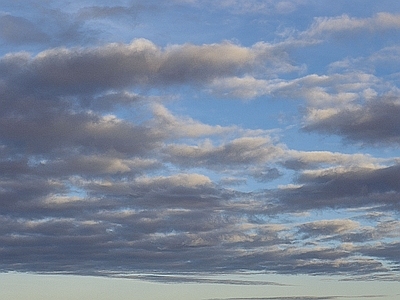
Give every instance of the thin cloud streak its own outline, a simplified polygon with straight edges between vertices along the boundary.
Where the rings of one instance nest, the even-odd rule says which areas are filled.
[[[279,297],[264,297],[260,298],[256,297],[250,298],[214,298],[209,300],[325,300],[346,299],[352,299],[353,297],[362,298],[385,298],[389,296],[383,295],[371,295],[363,296],[365,295],[362,296],[354,296],[350,297],[344,296],[328,296],[324,297],[324,296],[319,297],[313,296],[307,296]]]
[[[288,285],[274,282],[251,280],[241,280],[229,279],[207,278],[203,278],[199,276],[192,276],[188,275],[184,276],[162,275],[143,275],[145,274],[137,275],[122,275],[120,274],[115,276],[110,276],[116,278],[133,279],[146,280],[144,281],[157,282],[167,284],[177,284],[181,283],[188,284],[196,283],[201,284],[211,284],[226,285],[263,286],[275,285],[278,286],[288,286]]]

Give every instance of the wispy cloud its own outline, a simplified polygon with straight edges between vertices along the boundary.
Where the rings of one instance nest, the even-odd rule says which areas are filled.
[[[136,279],[149,281],[154,282],[158,282],[168,284],[189,283],[212,284],[234,285],[255,286],[266,286],[270,285],[283,286],[287,285],[279,283],[266,281],[248,280],[222,279],[220,278],[206,278],[196,275],[195,276],[191,275],[180,276],[168,275],[159,275],[151,274],[147,275],[143,274],[139,275],[134,275],[130,274],[124,275],[119,274],[111,277],[130,279]]]
[[[308,35],[312,37],[322,36],[328,34],[337,34],[356,31],[361,30],[365,30],[369,32],[375,33],[387,30],[396,29],[400,28],[400,15],[386,12],[376,13],[373,17],[367,18],[359,18],[351,17],[345,14],[337,17],[322,17],[316,18],[314,23],[304,34]]]
[[[6,14],[1,16],[0,17],[0,38],[9,43],[13,44],[38,43],[42,43],[48,41],[49,37],[37,27],[36,28],[35,24],[24,18]]]

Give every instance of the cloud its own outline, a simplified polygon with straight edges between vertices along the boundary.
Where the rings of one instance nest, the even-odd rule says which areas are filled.
[[[195,146],[172,143],[167,146],[164,151],[164,160],[184,168],[201,168],[225,173],[235,177],[240,176],[249,176],[259,182],[265,182],[273,180],[282,176],[282,172],[273,165],[284,155],[286,150],[284,145],[275,144],[271,138],[266,136],[260,136],[252,137],[248,136],[233,139],[217,146],[212,144],[211,140],[206,140]],[[243,183],[247,180],[231,178],[230,182]]]
[[[179,0],[178,3],[201,4],[207,4],[222,10],[228,10],[235,14],[271,14],[275,13],[282,14],[286,14],[291,13],[296,10],[299,6],[304,5],[306,1],[302,0],[295,0],[275,1],[267,0],[269,1],[251,0],[242,1],[232,0],[228,0],[222,1],[217,3],[212,1],[186,0]]]
[[[125,15],[131,17],[136,17],[138,13],[147,8],[145,5],[140,3],[141,4],[136,4],[129,6],[117,6],[119,5],[111,6],[88,6],[80,9],[78,13],[79,17],[84,20],[101,19],[116,17],[120,17]]]
[[[166,152],[169,156],[169,160],[171,160],[178,164],[181,164],[185,166],[208,166],[209,168],[221,166],[225,167],[231,165],[248,165],[268,163],[268,162],[273,161],[283,154],[284,151],[282,147],[274,145],[270,139],[266,137],[244,137],[235,139],[224,145],[218,146],[214,146],[209,142],[207,142],[203,145],[196,146],[178,145],[170,145],[166,150]]]
[[[397,116],[400,111],[400,105],[397,98],[385,97],[381,97],[370,100],[366,104],[353,107],[346,107],[342,109],[332,110],[310,110],[308,114],[308,123],[303,128],[308,131],[317,131],[322,133],[335,134],[341,136],[350,141],[359,142],[364,144],[383,145],[398,145],[400,141],[398,137],[400,125]]]
[[[383,64],[396,64],[396,59],[389,63],[390,57],[394,56],[398,50],[391,48],[379,51],[367,58],[362,58],[351,61],[342,61],[332,66],[332,70],[341,71],[345,67],[345,72],[323,75],[311,74],[290,80],[257,78],[250,76],[217,78],[212,83],[212,92],[221,97],[234,97],[244,99],[252,99],[263,96],[277,99],[281,98],[293,100],[301,98],[305,101],[303,130],[312,131],[325,134],[342,136],[346,141],[372,145],[397,145],[398,127],[396,117],[398,110],[398,90],[394,81],[396,72],[385,77],[394,78],[388,81],[381,77],[376,76],[370,72],[378,72],[378,68]],[[364,70],[366,65],[374,70]]]
[[[112,153],[100,155],[76,155],[66,156],[61,160],[33,160],[30,164],[31,166],[35,164],[39,165],[38,173],[42,175],[52,176],[62,174],[63,176],[68,175],[80,174],[80,175],[85,177],[109,175],[139,174],[152,169],[156,169],[160,167],[160,163],[154,159],[142,159],[137,157],[132,159],[120,158],[117,156],[112,155]],[[29,167],[29,161],[25,166]]]
[[[293,100],[304,99],[306,103],[312,107],[321,108],[341,107],[349,103],[355,102],[360,99],[370,98],[378,94],[393,92],[397,89],[388,82],[386,82],[370,73],[367,73],[360,70],[352,70],[352,72],[334,73],[326,75],[310,74],[290,80],[279,78],[270,79],[258,78],[251,76],[218,78],[213,81],[211,86],[213,92],[222,97],[233,97],[245,99],[251,99],[262,96],[266,96],[278,99],[288,99]],[[290,71],[289,67],[284,73],[295,71],[293,67]],[[273,68],[278,75],[279,69]],[[297,71],[301,70],[298,67]]]
[[[53,272],[110,276],[135,272],[147,272],[155,268],[159,272],[168,272],[173,268],[176,273],[185,273],[195,269],[199,272],[227,272],[244,269],[258,271],[267,269],[282,273],[330,274],[347,273],[361,274],[387,270],[376,260],[351,256],[360,250],[356,247],[347,249],[323,247],[310,247],[302,244],[302,240],[290,233],[290,227],[280,224],[273,224],[269,218],[259,216],[265,213],[253,205],[265,205],[264,210],[268,212],[268,203],[259,201],[249,202],[251,195],[222,189],[212,184],[209,178],[199,174],[179,174],[170,176],[138,177],[134,180],[77,179],[69,182],[82,189],[75,195],[59,195],[61,188],[54,183],[56,189],[47,192],[52,198],[36,195],[35,200],[27,199],[11,210],[3,208],[1,236],[3,259],[1,265],[3,271],[10,270],[44,272]],[[319,235],[346,234],[359,229],[356,222],[339,220],[309,222],[298,227],[301,231]],[[14,250],[23,244],[30,249],[29,253]],[[382,225],[382,232],[395,224]]]
[[[136,39],[129,44],[113,43],[98,47],[82,48],[56,48],[43,51],[34,56],[27,53],[9,53],[0,59],[0,69],[3,73],[2,79],[5,85],[21,93],[30,93],[34,91],[42,95],[69,96],[97,95],[99,101],[106,101],[108,98],[100,98],[101,93],[111,96],[116,93],[116,89],[128,89],[135,88],[141,90],[185,85],[202,86],[218,94],[222,94],[221,90],[228,89],[238,92],[228,92],[236,97],[249,98],[261,95],[269,91],[268,87],[261,93],[256,90],[261,89],[264,81],[257,81],[254,76],[268,72],[273,76],[278,73],[298,72],[301,68],[291,64],[284,48],[260,42],[250,47],[245,47],[228,42],[216,44],[192,45],[194,44],[171,45],[162,49],[147,39]],[[249,91],[256,86],[254,93]],[[19,86],[14,86],[15,82],[19,82]],[[120,92],[125,98],[129,96]]]
[[[228,42],[223,43],[197,46],[188,44],[182,45],[170,46],[162,50],[150,41],[143,39],[138,39],[129,44],[110,44],[96,48],[76,49],[58,48],[44,51],[33,57],[25,53],[9,54],[0,61],[0,69],[5,72],[2,79],[12,82],[17,81],[23,83],[24,89],[31,89],[33,85],[37,91],[61,94],[79,94],[99,92],[110,89],[142,85],[160,85],[196,83],[206,83],[215,78],[249,70],[254,66],[259,56],[264,54],[258,52],[259,47],[251,48],[242,47]]]
[[[303,34],[313,37],[321,37],[327,34],[337,34],[365,30],[373,33],[396,29],[400,28],[400,15],[386,12],[376,13],[373,17],[367,18],[353,18],[345,14],[337,17],[328,17],[316,18],[314,22],[309,29],[305,32]]]
[[[136,181],[138,185],[143,186],[151,190],[155,190],[161,187],[175,187],[173,186],[191,187],[202,186],[211,184],[211,180],[204,175],[196,174],[178,174],[170,177],[143,178],[138,178]]]
[[[35,24],[24,18],[7,14],[0,16],[0,38],[4,40],[5,42],[18,45],[19,44],[23,44],[40,43],[47,42],[49,39],[48,35],[40,30]]]
[[[210,300],[333,300],[342,298],[346,298],[347,297],[335,296],[290,296],[286,297],[265,297],[259,298],[261,297],[243,298],[224,298],[219,299],[215,298]]]
[[[324,220],[306,223],[301,225],[299,229],[302,232],[308,235],[314,236],[315,235],[328,235],[337,234],[353,230],[359,227],[359,223],[349,220],[343,220],[340,219],[336,220]]]
[[[174,269],[178,275],[196,270],[206,274],[213,272],[227,273],[245,269],[250,271],[287,273],[363,275],[369,273],[392,272],[382,262],[383,257],[391,258],[390,251],[372,247],[361,258],[358,254],[364,243],[375,240],[376,233],[356,226],[356,221],[300,222],[288,214],[288,221],[277,221],[277,216],[283,212],[299,212],[335,206],[346,208],[380,204],[382,212],[396,207],[397,188],[396,181],[397,168],[391,160],[376,159],[367,155],[347,155],[338,153],[293,151],[271,138],[266,130],[248,130],[235,126],[212,126],[188,117],[175,115],[157,100],[145,97],[116,88],[95,91],[89,88],[72,95],[57,87],[52,94],[39,89],[31,95],[17,86],[3,86],[1,136],[1,165],[3,170],[0,191],[2,234],[2,257],[1,270],[114,276],[156,270],[161,273]],[[249,178],[264,181],[284,176],[285,168],[295,172],[294,182],[302,187],[245,192],[225,186],[221,176],[230,176],[230,182]],[[337,247],[326,245],[307,246],[302,239],[305,235],[356,243],[354,247]],[[111,113],[116,105],[146,111],[145,119],[123,119]],[[9,75],[15,72],[17,78],[26,78],[9,65],[24,64],[29,54],[5,56],[3,66]],[[389,232],[396,224],[382,223],[379,232],[388,238],[393,237]],[[353,196],[356,202],[347,201]]]
[[[379,159],[366,154],[359,153],[351,154],[347,154],[335,152],[323,151],[299,151],[289,150],[285,159],[282,159],[281,164],[290,169],[299,170],[303,170],[331,168],[340,166],[350,168],[358,167],[373,168],[378,167],[387,160],[383,159]]]
[[[379,14],[369,19],[352,19],[348,17],[317,19],[304,40],[288,39],[278,43],[258,42],[246,47],[230,41],[195,45],[191,43],[173,44],[162,47],[147,39],[136,39],[129,43],[96,43],[87,47],[60,47],[34,52],[10,52],[0,58],[0,219],[0,271],[40,272],[134,278],[163,282],[192,282],[212,284],[274,284],[264,282],[223,280],[205,277],[211,273],[228,274],[243,271],[291,274],[364,276],[384,274],[393,279],[400,263],[395,255],[398,221],[393,217],[399,210],[399,158],[378,158],[362,153],[352,154],[324,151],[303,151],[292,149],[271,136],[271,131],[210,124],[168,109],[168,92],[183,92],[183,97],[195,97],[206,91],[213,95],[246,99],[266,96],[284,101],[291,99],[306,107],[304,130],[340,135],[353,141],[396,145],[396,126],[397,98],[380,96],[396,92],[395,84],[359,66],[363,61],[380,61],[386,52],[379,52],[369,57],[344,60],[327,66],[333,72],[326,74],[307,74],[307,66],[296,61],[299,47],[312,46],[325,34],[364,29],[374,31],[371,26],[386,30],[397,27],[397,15]],[[142,9],[155,8],[138,6],[92,6],[66,13],[54,9],[61,21],[53,30],[52,42],[61,37],[64,45],[84,39],[91,22],[108,22],[122,16],[135,16]],[[236,14],[287,13],[301,6],[306,1],[226,1],[210,4],[212,8],[224,9]],[[23,18],[4,17],[16,28],[33,25]],[[39,27],[32,26],[32,42],[39,43]],[[330,208],[335,208],[335,218],[320,217]],[[372,217],[365,212],[373,209],[381,213]],[[270,184],[271,179],[279,181],[279,188]],[[187,277],[195,271],[204,276]],[[15,43],[22,42],[23,37],[16,35]],[[183,1],[188,5],[197,5],[196,1]],[[395,57],[396,49],[386,48]],[[184,93],[189,85],[192,93]],[[151,274],[140,278],[139,273]],[[339,71],[349,66],[348,72]]]
[[[32,116],[23,115],[23,119],[17,118],[11,115],[2,118],[0,122],[1,124],[0,134],[5,144],[16,151],[25,151],[26,146],[31,153],[42,154],[51,154],[51,152],[60,152],[82,146],[99,152],[116,151],[122,153],[143,153],[154,147],[159,140],[155,133],[150,129],[142,126],[136,126],[127,122],[118,119],[113,116],[100,116],[87,113],[69,113],[61,111],[57,114],[47,113],[43,112],[36,115],[32,111]]]
[[[298,209],[319,209],[323,208],[358,207],[368,206],[373,204],[381,206],[381,209],[386,210],[398,209],[397,197],[399,189],[399,185],[396,180],[399,176],[399,165],[395,164],[387,167],[365,168],[333,169],[311,171],[302,173],[297,180],[298,186],[292,187],[283,187],[278,196],[290,207]]]
[[[365,247],[361,249],[360,250],[361,253],[374,257],[382,258],[386,260],[391,261],[396,265],[396,269],[398,270],[399,260],[397,255],[396,257],[396,249],[400,246],[398,242],[394,241],[395,242],[382,243],[382,244],[370,247]]]
[[[262,96],[267,96],[271,98],[302,99],[306,102],[304,108],[300,108],[300,112],[304,113],[302,129],[307,132],[316,132],[321,134],[336,135],[343,137],[345,142],[351,142],[359,145],[388,146],[394,146],[398,144],[397,136],[396,115],[398,103],[398,93],[396,85],[393,80],[387,81],[374,75],[369,72],[376,72],[382,63],[391,64],[396,62],[389,63],[390,57],[396,53],[396,49],[391,48],[379,51],[367,58],[361,58],[353,61],[339,62],[335,67],[338,72],[325,75],[311,74],[290,80],[278,79],[258,79],[249,76],[241,78],[237,77],[229,78],[220,78],[213,81],[213,92],[222,97],[235,97],[245,99],[251,99]],[[375,71],[364,70],[367,64],[369,69],[376,67]],[[309,157],[317,157],[316,153],[310,153]],[[300,163],[299,159],[293,159],[292,163]],[[290,159],[285,164],[289,167]]]
[[[172,284],[177,283],[184,283],[217,284],[240,285],[248,285],[255,286],[262,285],[260,286],[267,285],[271,285],[284,286],[286,285],[273,282],[264,281],[246,280],[223,279],[217,278],[204,278],[196,276],[188,276],[160,275],[153,274],[149,275],[117,275],[114,277],[121,278],[138,279],[142,280]]]
[[[170,112],[164,106],[157,104],[151,104],[152,110],[155,117],[152,126],[158,129],[160,135],[171,138],[196,138],[208,136],[212,136],[226,134],[231,134],[237,132],[239,128],[231,127],[223,127],[218,125],[212,126],[202,123],[187,117],[179,117],[175,116]]]
[[[243,298],[224,298],[219,299],[215,298],[209,300],[327,300],[346,299],[350,299],[354,296],[350,297],[344,296],[283,296],[281,297],[265,297],[259,298],[261,297]],[[373,298],[388,297],[385,295],[365,295],[367,296],[360,295],[355,296],[358,298]]]

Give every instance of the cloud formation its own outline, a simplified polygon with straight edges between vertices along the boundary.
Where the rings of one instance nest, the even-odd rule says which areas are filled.
[[[251,284],[247,281],[209,279],[206,275],[245,272],[324,275],[341,275],[347,278],[383,278],[396,280],[400,262],[398,257],[400,176],[400,159],[393,149],[399,145],[399,110],[398,70],[386,66],[391,58],[397,58],[398,47],[381,42],[382,48],[352,58],[351,46],[335,60],[326,60],[322,67],[310,65],[310,59],[332,42],[329,36],[349,33],[362,36],[364,30],[375,35],[399,28],[398,14],[385,12],[357,18],[346,15],[312,18],[297,29],[274,30],[274,39],[253,41],[242,36],[243,44],[238,40],[162,43],[146,38],[119,37],[111,42],[100,39],[101,33],[94,34],[95,42],[80,43],[91,32],[83,29],[93,26],[102,33],[101,21],[117,27],[131,17],[138,21],[137,31],[152,25],[139,18],[153,10],[165,17],[160,6],[138,2],[134,5],[101,6],[101,4],[57,9],[62,26],[46,31],[32,18],[3,13],[0,19],[0,38],[18,47],[29,45],[26,52],[1,45],[0,76],[0,272],[12,271],[91,275],[142,279],[155,281],[236,284]],[[306,1],[240,1],[224,1],[217,4],[206,1],[175,1],[161,7],[169,10],[197,10],[207,4],[226,18],[290,14],[310,4]],[[75,38],[56,43],[68,30]],[[317,133],[327,139],[326,145],[311,134]],[[332,142],[332,136],[340,136],[346,143]],[[247,110],[252,105],[258,105],[252,116]],[[274,283],[251,281],[255,286]],[[391,153],[376,155],[377,148]],[[286,111],[297,115],[292,119]]]
[[[110,89],[118,89],[139,86],[161,86],[179,84],[204,84],[214,79],[253,70],[256,65],[269,60],[269,50],[267,46],[262,44],[257,44],[250,48],[244,47],[227,42],[205,45],[193,45],[189,44],[169,46],[163,50],[147,39],[137,39],[128,44],[119,44],[115,43],[93,48],[57,48],[44,51],[33,57],[26,53],[11,53],[3,57],[0,63],[0,69],[3,73],[3,80],[12,83],[18,82],[23,83],[19,88],[29,90],[35,85],[35,91],[43,93],[53,93],[60,95],[72,95],[88,93],[98,93]]]

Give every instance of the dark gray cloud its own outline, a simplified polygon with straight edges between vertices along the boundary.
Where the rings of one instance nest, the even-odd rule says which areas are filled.
[[[366,207],[372,205],[381,205],[383,209],[392,209],[399,210],[399,205],[398,196],[400,187],[399,183],[400,169],[398,163],[389,167],[349,169],[345,171],[333,170],[319,171],[300,174],[297,180],[298,186],[285,188],[278,192],[277,197],[295,209],[315,209],[349,207]]]
[[[386,261],[390,261],[394,264],[394,268],[397,272],[398,271],[400,270],[399,266],[400,262],[400,260],[398,256],[398,251],[400,244],[400,243],[396,241],[391,241],[393,242],[382,243],[381,245],[374,247],[364,247],[359,251],[362,253],[368,255],[372,257],[382,258],[386,260]],[[397,227],[397,231],[399,229],[398,225]]]
[[[400,141],[399,139],[400,133],[400,125],[398,116],[400,112],[400,105],[398,99],[384,98],[379,98],[370,101],[363,105],[351,108],[340,109],[330,116],[314,120],[312,123],[306,125],[304,129],[308,131],[315,131],[323,133],[334,134],[341,136],[350,141],[376,145],[398,145]]]
[[[12,224],[6,227],[7,231],[18,230],[18,234],[5,234],[1,239],[3,247],[1,268],[3,272],[11,270],[37,272],[57,272],[113,276],[113,273],[146,272],[153,270],[169,273],[172,268],[176,273],[195,272],[215,272],[225,273],[244,268],[255,271],[273,271],[281,273],[334,274],[366,274],[388,270],[377,261],[349,257],[348,253],[332,250],[297,251],[293,253],[293,248],[286,251],[265,248],[265,241],[262,252],[257,246],[252,252],[252,237],[245,234],[232,232],[233,227],[224,233],[222,228],[214,229],[222,233],[215,235],[215,241],[207,240],[207,233],[197,234],[195,228],[191,228],[191,234],[184,233],[172,228],[167,231],[158,232],[147,223],[155,221],[155,216],[142,216],[142,223],[133,222],[130,226],[113,223],[67,219],[32,221],[26,221],[26,225]],[[159,225],[158,229],[168,229],[168,224],[176,226],[179,219],[172,219]],[[241,254],[241,246],[245,247],[246,255]],[[27,254],[22,245],[30,250]],[[134,219],[133,213],[129,219]]]

